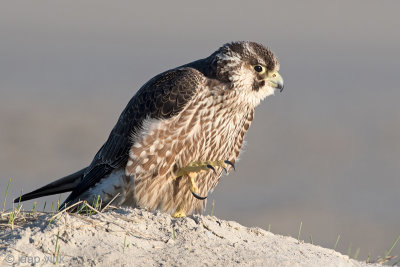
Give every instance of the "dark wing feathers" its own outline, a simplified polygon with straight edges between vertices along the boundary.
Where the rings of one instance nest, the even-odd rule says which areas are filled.
[[[117,123],[110,134],[109,138],[96,155],[92,163],[88,168],[82,181],[71,194],[66,201],[72,200],[88,189],[114,170],[125,166],[129,156],[129,150],[132,145],[131,140],[131,136],[141,129],[143,121],[147,118],[159,118],[166,119],[172,117],[182,110],[185,105],[191,98],[197,90],[201,78],[201,74],[195,70],[188,68],[168,71],[157,76],[152,79],[143,86],[130,101],[122,113]]]
[[[111,132],[108,139],[95,156],[91,164],[86,168],[82,179],[78,185],[73,188],[72,192],[64,203],[75,200],[82,193],[97,183],[104,177],[110,174],[114,170],[125,166],[129,156],[129,150],[132,145],[131,136],[140,130],[143,122],[146,118],[165,119],[172,117],[179,113],[197,91],[203,78],[202,74],[197,70],[190,68],[182,68],[168,71],[158,75],[149,81],[143,86],[139,90],[129,102],[119,118],[117,123]]]

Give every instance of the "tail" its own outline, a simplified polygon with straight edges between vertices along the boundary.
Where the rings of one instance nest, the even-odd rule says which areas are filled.
[[[57,180],[38,189],[29,193],[25,194],[18,198],[14,199],[14,203],[16,203],[41,197],[71,191],[80,183],[83,177],[84,171],[87,169],[85,168],[72,174]]]

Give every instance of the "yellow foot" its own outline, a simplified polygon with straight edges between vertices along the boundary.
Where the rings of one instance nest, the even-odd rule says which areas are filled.
[[[186,216],[186,214],[184,210],[180,208],[178,209],[177,209],[173,215],[174,218],[181,218]]]
[[[210,170],[210,169],[214,171],[215,174],[217,174],[215,167],[221,167],[226,171],[227,164],[231,166],[232,166],[234,170],[235,168],[234,164],[230,161],[226,160],[221,160],[217,161],[198,161],[189,163],[188,165],[183,168],[179,169],[175,178],[187,175],[189,179],[189,188],[195,198],[202,200],[206,199],[207,197],[208,196],[203,197],[198,195],[199,190],[195,180],[197,173],[206,171]]]
[[[207,171],[210,169],[214,171],[216,173],[215,167],[221,167],[225,169],[226,172],[226,170],[227,164],[231,166],[232,166],[234,170],[235,168],[234,164],[230,161],[226,160],[220,160],[216,161],[197,161],[189,163],[188,165],[183,168],[179,169],[177,173],[177,177],[181,176],[186,175],[191,172],[197,173],[198,172]]]

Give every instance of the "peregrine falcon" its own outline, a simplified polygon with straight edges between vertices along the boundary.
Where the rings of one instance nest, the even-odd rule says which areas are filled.
[[[14,201],[23,201],[39,197],[72,191],[60,208],[67,207],[81,200],[85,200],[91,203],[96,197],[100,197],[103,205],[113,200],[113,205],[140,207],[163,211],[178,217],[201,212],[205,209],[207,195],[215,188],[224,169],[227,173],[233,169],[243,143],[244,137],[253,119],[255,107],[266,97],[283,88],[283,80],[279,73],[279,64],[277,59],[269,49],[258,43],[246,41],[226,43],[210,56],[164,72],[156,76],[143,85],[127,104],[105,143],[97,153],[89,166],[23,196]]]

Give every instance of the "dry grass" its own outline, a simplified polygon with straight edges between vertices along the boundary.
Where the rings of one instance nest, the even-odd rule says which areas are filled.
[[[76,211],[76,213],[81,214],[84,209],[86,211],[84,215],[90,216],[97,213],[102,215],[105,210],[110,209],[114,209],[117,207],[111,206],[111,203],[120,195],[118,194],[109,202],[102,208],[102,202],[99,196],[93,201],[93,205],[91,205],[86,201],[80,201],[66,208],[60,210],[59,204],[60,200],[58,201],[57,210],[51,209],[51,211],[45,211],[46,202],[44,206],[43,211],[37,211],[37,203],[35,202],[31,210],[24,210],[22,205],[20,201],[15,206],[15,202],[10,210],[5,210],[7,196],[11,180],[11,178],[7,187],[3,205],[3,209],[0,213],[0,232],[3,232],[8,229],[12,230],[16,228],[21,228],[27,223],[35,221],[43,215],[51,215],[51,217],[47,216],[50,225],[57,217],[66,212],[72,211]],[[52,205],[53,208],[53,202]]]

